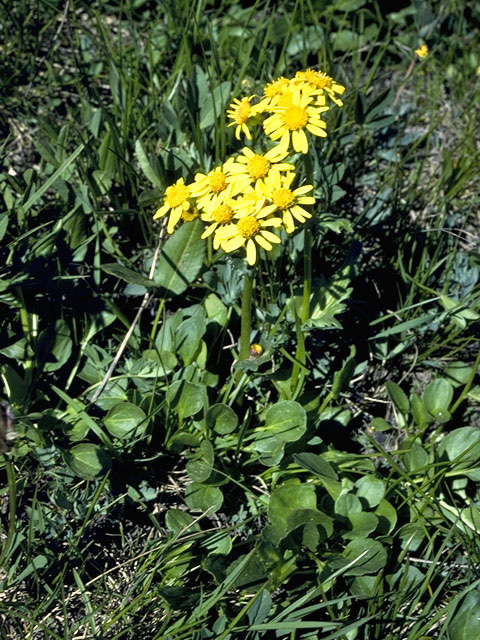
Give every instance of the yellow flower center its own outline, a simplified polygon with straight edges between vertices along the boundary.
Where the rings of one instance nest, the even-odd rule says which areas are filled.
[[[215,193],[221,192],[226,186],[226,177],[224,173],[220,172],[211,172],[208,177],[208,181],[210,189]]]
[[[274,204],[278,207],[283,210],[288,209],[294,201],[295,197],[293,193],[290,189],[286,188],[282,188],[275,191],[272,198]]]
[[[290,130],[296,130],[304,128],[308,121],[308,115],[306,109],[300,106],[296,105],[290,105],[282,114],[282,121],[285,127]]]
[[[270,168],[270,161],[261,155],[255,154],[247,161],[247,170],[252,179],[257,179],[265,177],[268,173]]]
[[[228,223],[232,220],[233,216],[233,209],[228,205],[224,204],[219,206],[212,212],[212,216],[215,222],[222,224]]]
[[[333,79],[325,73],[316,71],[310,69],[306,71],[297,75],[308,82],[309,84],[318,89],[323,89],[326,87],[330,87]]]
[[[251,107],[248,101],[243,101],[237,108],[235,112],[235,122],[238,124],[243,124],[247,121],[250,116]]]
[[[260,224],[256,218],[252,216],[247,216],[240,219],[237,224],[237,228],[240,233],[244,238],[249,239],[256,235],[260,229]]]
[[[179,206],[183,204],[190,196],[189,190],[187,186],[183,184],[176,184],[171,186],[166,189],[166,196],[165,200],[166,204],[168,204],[170,208],[174,208]]]
[[[273,98],[274,96],[282,94],[284,90],[285,90],[289,83],[288,79],[282,77],[272,82],[267,85],[264,90],[264,95],[269,98]]]

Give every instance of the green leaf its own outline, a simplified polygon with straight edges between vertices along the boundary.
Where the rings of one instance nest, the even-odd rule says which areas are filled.
[[[412,553],[417,551],[420,547],[424,539],[425,539],[426,529],[416,522],[414,523],[409,523],[400,528],[398,535],[401,542],[402,549],[407,549]]]
[[[270,497],[269,510],[269,517],[273,525],[280,531],[282,535],[286,535],[291,529],[291,527],[295,520],[292,516],[293,512],[298,509],[311,509],[316,511],[316,495],[313,486],[306,484],[285,484],[275,489]]]
[[[77,475],[85,479],[95,479],[107,473],[111,466],[111,458],[102,448],[97,445],[89,443],[83,443],[73,446],[66,454],[67,462],[72,471]]]
[[[185,502],[191,509],[200,510],[203,512],[209,510],[210,513],[214,513],[219,510],[223,503],[223,495],[221,490],[217,487],[210,486],[194,482],[193,482],[186,488],[185,495]]]
[[[358,497],[352,493],[346,492],[348,493],[342,493],[335,502],[334,509],[335,514],[340,516],[347,517],[353,513],[357,513],[362,511],[362,504]]]
[[[165,515],[165,522],[167,529],[171,532],[176,534],[180,532],[195,531],[200,531],[201,528],[197,521],[195,521],[191,515],[184,511],[172,508],[173,509],[168,509]]]
[[[43,369],[50,372],[59,370],[67,361],[70,357],[72,352],[72,344],[70,328],[63,319],[58,319],[53,326],[49,326],[46,330],[42,330],[37,348],[37,357],[40,362],[43,362]]]
[[[391,400],[395,406],[400,412],[404,414],[408,414],[410,408],[409,401],[404,391],[395,382],[388,380],[386,383],[386,389],[389,396]]]
[[[377,528],[378,524],[378,520],[377,516],[369,512],[359,512],[357,513],[353,513],[348,516],[347,521],[349,529],[341,534],[344,539],[365,538]]]
[[[356,538],[349,543],[343,552],[343,556],[346,561],[350,562],[358,560],[355,564],[346,571],[344,575],[358,576],[377,572],[385,566],[387,561],[387,552],[381,543],[375,540],[369,539],[362,539]]]
[[[460,361],[456,361],[450,363],[443,372],[444,375],[452,385],[453,387],[457,387],[463,385],[467,383],[472,373],[472,366],[464,363]]]
[[[230,81],[224,81],[213,90],[210,94],[205,96],[205,100],[200,105],[200,128],[203,129],[212,126],[222,113],[230,97],[231,85]]]
[[[163,190],[165,186],[162,181],[153,168],[151,164],[140,140],[136,140],[135,145],[135,154],[138,162],[145,176],[157,187]]]
[[[316,454],[305,452],[307,453],[294,454],[294,459],[297,464],[303,468],[321,477],[327,477],[336,480],[338,479],[338,475],[331,465],[322,458]]]
[[[458,463],[457,464],[477,462],[480,458],[480,431],[474,427],[463,427],[454,430],[445,436],[438,446],[438,455],[441,460],[446,460]]]
[[[333,534],[334,527],[332,518],[319,510],[310,508],[301,509],[297,508],[292,511],[287,517],[286,524],[287,531],[292,531],[301,526],[313,524],[316,528],[320,527],[322,535],[321,538],[324,541]]]
[[[352,288],[347,286],[350,284],[350,277],[345,277],[350,269],[344,268],[341,273],[337,274],[335,277],[328,281],[323,278],[314,282],[313,293],[311,301],[311,310],[309,319],[306,324],[307,327],[324,328],[332,327],[341,328],[341,325],[335,316],[343,312],[346,308],[345,302],[350,296]]]
[[[268,409],[266,414],[265,425],[261,430],[257,432],[257,440],[262,440],[262,435],[266,437],[274,435],[278,439],[284,442],[293,442],[299,439],[305,433],[307,418],[304,408],[298,403],[294,401],[283,401],[273,405]]]
[[[202,313],[197,313],[183,321],[178,328],[175,337],[176,339],[177,353],[183,358],[184,367],[191,363],[194,359],[199,347],[201,339],[205,332],[206,324],[202,308]]]
[[[424,471],[429,461],[429,453],[416,441],[415,436],[411,438],[406,438],[401,442],[400,450],[408,450],[401,458],[407,470],[411,472],[419,471],[421,473]]]
[[[134,271],[122,265],[115,263],[108,263],[101,266],[101,269],[105,272],[131,284],[139,285],[145,287],[154,287],[158,286],[154,281],[141,274]]]
[[[476,589],[469,592],[462,600],[451,619],[448,625],[448,636],[449,640],[472,640],[480,637],[480,619],[479,615],[480,605],[480,591]]]
[[[85,148],[85,144],[81,143],[53,174],[49,177],[41,187],[33,193],[23,205],[23,211],[27,212],[35,202],[41,198],[44,194],[65,172]],[[27,191],[25,195],[27,195]]]
[[[356,349],[353,344],[350,348],[350,354],[346,361],[344,362],[340,371],[335,374],[332,386],[332,394],[336,399],[342,392],[346,391],[353,376],[356,365],[355,359]]]
[[[4,213],[0,214],[0,241],[2,240],[6,232],[8,224],[9,218],[8,213]]]
[[[222,327],[226,326],[228,319],[228,309],[219,297],[214,293],[210,293],[205,299],[204,303],[208,319],[218,324]]]
[[[134,404],[127,402],[122,402],[112,407],[105,418],[104,422],[105,426],[111,435],[120,439],[126,439],[139,436],[146,432],[147,424],[146,416],[143,410]]]
[[[255,601],[252,606],[248,610],[248,620],[250,625],[257,624],[261,624],[267,616],[271,608],[272,603],[272,599],[268,591],[264,589],[259,597]]]
[[[227,405],[222,403],[211,406],[208,410],[206,416],[207,427],[214,430],[217,433],[221,435],[225,435],[234,432],[238,425],[238,417],[233,409]]]
[[[448,412],[453,394],[453,389],[451,384],[446,379],[440,378],[433,381],[428,384],[423,394],[423,400],[426,410],[435,417],[438,412]]]
[[[372,508],[377,506],[385,495],[386,488],[384,483],[381,479],[366,475],[355,482],[355,494],[357,497],[365,499],[369,507]]]
[[[199,219],[179,227],[163,246],[154,277],[156,285],[165,289],[174,295],[181,295],[198,275],[202,266],[205,253],[206,242],[200,238],[205,227]]]
[[[342,486],[335,471],[331,465],[318,455],[310,453],[302,453],[300,454],[294,454],[294,460],[302,467],[308,470],[318,476],[330,496],[334,501],[337,500],[342,490]]]
[[[205,440],[203,440],[197,452],[198,458],[190,461],[186,465],[186,470],[193,482],[205,482],[212,475],[214,460],[214,452],[212,444]]]
[[[179,380],[174,382],[170,385],[166,394],[167,403],[176,411],[181,419],[194,415],[203,409],[206,399],[206,390],[204,386],[193,383],[183,380]]]
[[[379,503],[375,511],[375,515],[379,518],[379,523],[377,530],[380,535],[388,535],[396,525],[398,517],[395,508],[386,499],[382,498]]]
[[[432,419],[425,408],[424,404],[420,397],[417,394],[413,393],[410,396],[410,403],[413,416],[416,424],[421,428],[428,424]]]

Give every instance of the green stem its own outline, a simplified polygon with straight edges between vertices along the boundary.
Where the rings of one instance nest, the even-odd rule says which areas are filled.
[[[312,235],[311,224],[307,222],[304,232],[304,272],[303,295],[301,318],[300,318],[303,325],[309,320],[311,290],[312,288]],[[308,153],[303,156],[306,180],[307,184],[313,184],[313,166],[312,159]]]
[[[151,331],[150,338],[149,349],[153,344],[156,337],[158,325],[161,316],[163,312],[165,302],[165,298],[162,298],[160,301]]]
[[[16,482],[15,475],[12,463],[5,454],[4,456],[9,492],[9,513],[7,538],[6,539],[0,554],[0,567],[2,567],[3,563],[13,541],[15,530],[16,502]]]
[[[251,317],[251,311],[252,295],[254,274],[253,270],[245,274],[242,297],[241,320],[241,326],[240,347],[238,360],[241,361],[247,360],[250,354]]]

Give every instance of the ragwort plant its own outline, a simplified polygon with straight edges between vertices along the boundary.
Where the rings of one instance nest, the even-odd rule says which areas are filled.
[[[271,252],[273,245],[281,243],[281,237],[272,231],[284,229],[287,235],[294,232],[297,224],[303,224],[313,216],[305,206],[315,205],[315,199],[311,194],[314,188],[313,184],[302,184],[293,189],[300,168],[295,163],[286,161],[292,152],[303,154],[306,178],[311,182],[313,178],[307,133],[317,137],[326,137],[327,126],[320,116],[330,108],[326,104],[327,97],[340,108],[343,104],[338,96],[346,90],[325,73],[309,69],[297,72],[292,80],[281,76],[264,87],[262,99],[254,101],[255,95],[234,100],[227,112],[230,122],[227,126],[235,126],[235,137],[240,140],[242,134],[252,142],[251,128],[259,126],[263,118],[263,130],[266,138],[280,143],[267,149],[245,147],[240,155],[226,159],[222,165],[211,170],[208,174],[196,173],[194,183],[185,184],[183,177],[165,191],[165,202],[154,215],[154,220],[169,214],[167,232],[171,234],[180,219],[190,221],[198,217],[208,225],[201,237],[207,238],[213,235],[213,249],[231,253],[245,246],[248,265],[253,268],[257,261],[257,246]],[[251,309],[253,270],[244,277],[242,308],[242,326],[238,360],[243,361],[250,357]],[[311,229],[305,231],[303,304],[301,315],[303,324],[308,320],[311,291]],[[255,144],[264,143],[255,131]],[[301,356],[304,365],[305,360],[303,352]]]
[[[389,13],[384,6],[305,3],[225,3],[214,9],[211,3],[137,3],[106,4],[88,16],[66,9],[68,32],[51,5],[40,5],[48,15],[32,45],[46,61],[15,58],[15,37],[1,51],[6,71],[17,77],[27,68],[31,101],[11,82],[5,84],[30,136],[21,136],[22,149],[35,139],[35,153],[19,164],[9,152],[0,181],[6,212],[0,214],[0,234],[5,234],[1,366],[4,394],[17,414],[15,427],[6,409],[0,432],[3,468],[0,634],[9,640],[15,637],[221,638],[408,639],[478,637],[478,398],[478,268],[459,245],[475,210],[470,179],[476,172],[475,118],[467,118],[475,103],[475,36],[464,11],[446,2]],[[339,110],[324,87],[325,105],[304,87],[318,72],[272,84],[256,99],[257,81],[316,65],[341,70],[351,94]],[[152,233],[152,206],[190,191],[179,229],[171,207],[162,216],[172,237]],[[40,16],[25,4],[13,3],[19,50],[30,45],[24,25]],[[275,164],[277,171],[247,185],[252,154]],[[228,125],[247,145],[225,166]],[[301,123],[324,131],[323,116],[331,135],[326,140],[307,130],[307,154]],[[348,222],[329,214],[332,203],[354,222],[355,242]],[[281,104],[282,86],[292,83],[292,105]],[[51,55],[59,44],[68,63],[59,66]],[[379,289],[378,297],[365,297],[365,282]],[[422,59],[414,51],[427,41],[430,53]],[[271,111],[253,112],[269,96]],[[248,95],[234,100],[225,116],[230,93]],[[73,64],[70,33],[78,38]],[[332,241],[326,231],[346,231]],[[286,206],[292,195],[301,211]],[[10,454],[14,429],[20,436]],[[202,166],[197,178],[185,172]]]

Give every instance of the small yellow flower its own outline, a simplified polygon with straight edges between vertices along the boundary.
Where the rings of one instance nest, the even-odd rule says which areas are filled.
[[[233,121],[228,124],[228,126],[235,126],[235,135],[236,139],[240,140],[240,133],[243,132],[247,139],[251,141],[252,137],[249,128],[249,124],[251,125],[253,120],[258,114],[262,112],[263,108],[258,105],[252,105],[251,101],[255,96],[248,96],[250,97],[245,97],[240,100],[236,99],[229,105],[229,110],[227,110],[227,117]]]
[[[259,357],[264,352],[263,346],[257,343],[252,343],[250,346],[250,352],[249,359],[253,359]]]
[[[480,78],[480,66],[478,66],[476,70],[477,77],[478,75]]]
[[[247,147],[243,147],[243,155],[239,155],[234,163],[229,164],[227,172],[229,181],[235,184],[237,189],[243,191],[253,183],[260,182],[273,173],[281,171],[289,171],[294,169],[294,165],[282,162],[288,154],[288,149],[280,149],[278,145],[263,154],[258,154]]]
[[[342,95],[345,91],[345,87],[334,81],[332,77],[323,72],[310,69],[297,72],[295,76],[295,80],[300,83],[301,87],[303,82],[310,86],[314,89],[323,91],[328,94],[332,101],[339,107],[343,106],[343,102],[334,94]]]
[[[213,197],[219,195],[226,198],[229,185],[226,172],[229,165],[233,160],[229,159],[225,164],[212,170],[208,174],[196,173],[194,181],[190,186],[190,191],[192,196],[198,198],[198,206],[203,207]]]
[[[216,231],[217,240],[224,251],[228,253],[236,250],[245,245],[246,245],[246,255],[248,264],[252,266],[256,263],[257,257],[256,243],[265,250],[269,251],[273,248],[272,244],[277,244],[281,242],[280,238],[266,228],[271,227],[278,228],[283,221],[279,218],[266,217],[268,213],[263,206],[264,199],[261,199],[254,208],[241,212],[237,212],[234,217],[238,218],[234,223],[226,225]]]
[[[163,216],[170,211],[169,219],[167,227],[167,231],[169,234],[173,233],[175,226],[179,221],[183,213],[189,210],[191,206],[190,199],[191,194],[189,187],[185,183],[183,178],[179,178],[175,184],[166,188],[164,203],[156,212],[153,217],[153,219],[157,219]]]
[[[219,196],[214,196],[207,204],[201,216],[203,222],[210,223],[203,233],[201,238],[206,238],[216,231],[219,228],[231,223],[236,212],[236,202],[234,199],[230,198],[226,200]],[[220,241],[217,234],[215,234],[213,242],[213,247],[216,251],[220,245]]]
[[[295,152],[308,153],[308,142],[305,130],[317,136],[326,137],[326,123],[320,119],[320,114],[330,108],[326,106],[310,106],[314,96],[307,94],[302,94],[298,88],[293,94],[291,104],[284,106],[272,107],[273,115],[266,119],[263,124],[266,135],[275,140],[280,139],[280,149],[288,151],[291,142]],[[325,100],[324,96],[318,96],[317,99],[323,98]]]
[[[421,59],[425,58],[428,54],[428,47],[425,43],[415,50],[415,54]]]
[[[309,212],[299,205],[311,205],[315,203],[315,197],[304,195],[313,190],[313,185],[304,185],[295,189],[291,189],[291,185],[295,177],[295,173],[288,173],[284,178],[275,175],[265,180],[265,184],[264,193],[267,199],[272,204],[266,205],[265,210],[269,213],[273,213],[282,214],[284,227],[287,233],[292,233],[295,229],[295,223],[294,219],[301,223],[305,222],[307,218],[313,217]]]

